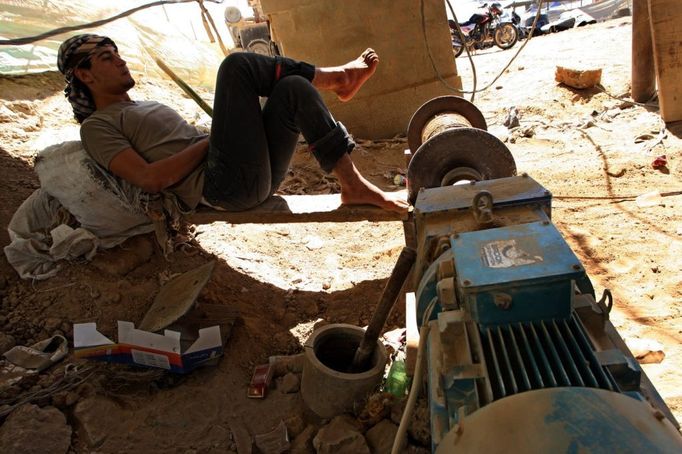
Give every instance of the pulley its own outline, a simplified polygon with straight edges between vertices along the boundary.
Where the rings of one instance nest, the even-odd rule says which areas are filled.
[[[504,143],[486,131],[487,125],[481,112],[471,103],[461,98],[453,96],[443,96],[431,100],[421,106],[413,116],[408,127],[408,144],[411,150],[416,150],[409,164],[407,173],[409,201],[415,203],[420,188],[430,188],[451,185],[461,182],[486,180],[514,176],[516,172],[516,166],[512,155]]]

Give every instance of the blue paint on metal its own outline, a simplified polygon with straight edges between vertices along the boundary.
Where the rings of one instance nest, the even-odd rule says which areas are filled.
[[[556,228],[550,223],[537,222],[480,231],[462,233],[451,240],[457,279],[457,292],[461,302],[471,313],[473,318],[484,326],[547,319],[562,319],[570,316],[575,279],[584,279],[585,273],[579,261]],[[511,304],[506,307],[500,303],[500,298],[509,300]]]
[[[572,437],[572,441],[569,451],[574,452],[652,453],[663,452],[661,444],[655,444],[649,439],[645,438],[638,428],[628,418],[614,411],[613,406],[601,399],[594,393],[584,388],[564,388],[554,395],[553,409],[545,418],[545,423],[549,425],[554,423],[562,425],[562,429]]]

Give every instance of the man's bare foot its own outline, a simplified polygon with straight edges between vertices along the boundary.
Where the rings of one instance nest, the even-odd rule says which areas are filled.
[[[386,193],[382,191],[363,177],[359,172],[353,163],[349,155],[345,153],[337,162],[332,172],[337,176],[341,185],[341,200],[343,204],[350,205],[369,204],[391,211],[402,213],[406,213],[409,207],[405,191],[400,195],[393,193]]]
[[[403,191],[399,193],[387,193],[382,191],[374,185],[363,179],[363,185],[359,185],[351,188],[343,187],[341,194],[341,200],[344,205],[357,205],[366,204],[375,206],[390,211],[397,212],[402,214],[407,213],[409,206],[408,202],[405,200],[407,192]]]
[[[313,80],[313,85],[320,89],[327,89],[335,92],[340,101],[345,102],[350,101],[362,86],[375,72],[380,59],[374,49],[368,48],[356,59],[337,67],[317,68],[315,76]]]

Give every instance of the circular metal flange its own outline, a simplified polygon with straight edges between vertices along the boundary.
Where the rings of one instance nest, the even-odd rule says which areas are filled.
[[[440,96],[432,99],[423,104],[413,115],[410,120],[408,127],[407,134],[408,145],[411,151],[417,150],[422,144],[422,132],[427,123],[439,114],[454,113],[461,115],[467,119],[473,128],[487,130],[487,124],[485,119],[482,114],[476,106],[463,98],[455,96]]]
[[[414,205],[420,188],[434,188],[464,180],[485,180],[508,177],[516,175],[516,167],[514,159],[506,145],[494,136],[486,131],[474,128],[456,128],[441,133],[431,138],[421,145],[410,161],[407,172],[408,192],[409,201]]]

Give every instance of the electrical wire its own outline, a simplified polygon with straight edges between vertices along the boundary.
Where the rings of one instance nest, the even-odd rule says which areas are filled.
[[[457,93],[466,94],[471,94],[471,101],[473,102],[475,94],[482,92],[490,88],[505,72],[532,38],[538,21],[541,14],[541,9],[542,5],[545,0],[538,0],[538,9],[529,33],[528,37],[507,64],[493,80],[487,85],[481,89],[477,89],[477,77],[474,63],[468,48],[465,43],[465,39],[455,12],[449,0],[446,0],[446,2],[455,22],[460,39],[466,51],[471,65],[473,77],[473,89],[470,91],[457,89],[446,83],[438,71],[435,65],[426,36],[425,27],[425,22],[423,8],[424,0],[421,0],[421,5],[422,25],[425,42],[430,60],[438,79],[449,89]]]
[[[141,10],[157,6],[168,4],[183,3],[198,2],[205,1],[220,4],[224,1],[222,0],[160,0],[133,8],[111,17],[104,19],[88,23],[58,28],[41,34],[27,37],[10,39],[4,39],[0,40],[0,45],[22,45],[29,44],[64,33],[83,29],[94,28],[119,19],[130,15]]]

